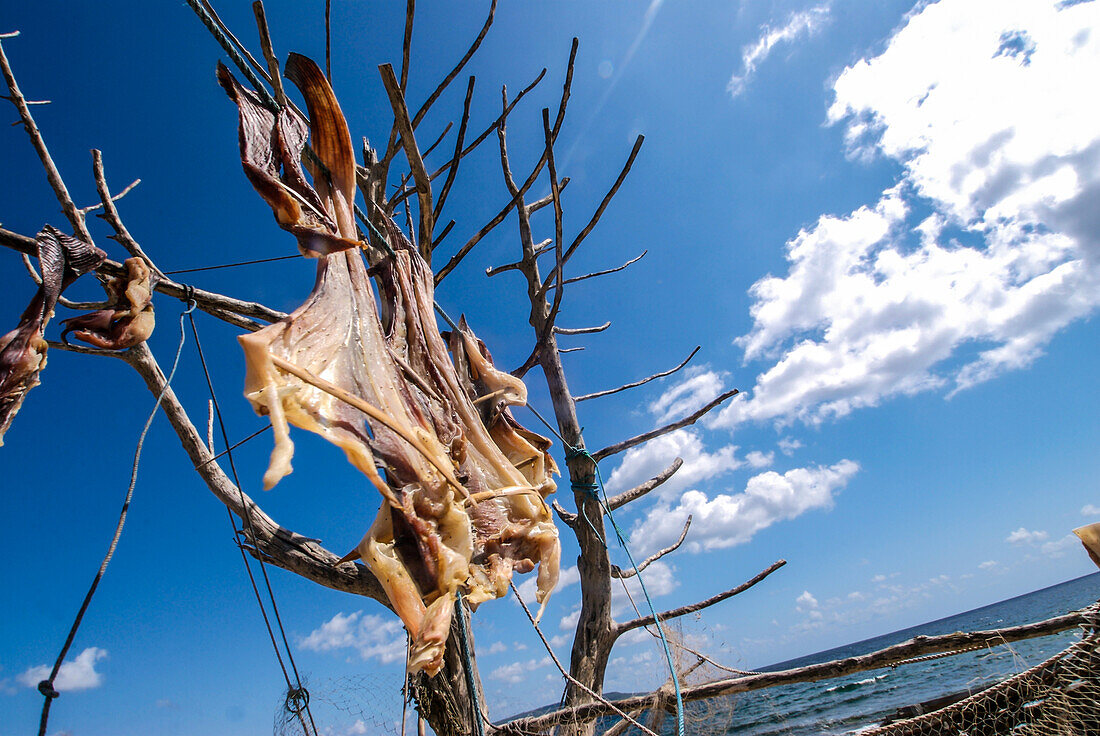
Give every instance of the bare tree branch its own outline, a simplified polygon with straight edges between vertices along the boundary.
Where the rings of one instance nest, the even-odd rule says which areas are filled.
[[[563,214],[553,149],[555,137],[549,121],[549,108],[544,108],[542,112],[545,143],[546,148],[545,153],[549,173],[554,212],[554,236],[556,281],[558,285],[548,314],[544,323],[543,332],[539,339],[539,343],[544,343],[553,331],[556,318],[560,309],[564,290],[562,271],[564,264],[564,255],[562,250],[563,224]]]
[[[395,123],[401,135],[401,140],[417,190],[419,218],[418,247],[421,256],[430,264],[433,220],[431,184],[415,139],[414,126],[409,119],[405,101],[391,65],[383,64],[378,67],[395,116]]]
[[[476,52],[487,34],[494,20],[498,0],[492,0],[488,15],[479,33],[465,54],[456,65],[446,76],[420,107],[412,119],[412,128],[417,127],[434,103],[461,71]]]
[[[242,519],[250,516],[256,537],[249,540],[255,548],[254,555],[324,586],[373,598],[388,607],[388,600],[378,581],[364,566],[350,563],[336,564],[339,556],[323,548],[316,542],[281,527],[231,481],[212,458],[212,454],[172,390],[167,387],[164,374],[144,342],[120,356],[136,370],[154,396],[164,392],[162,408],[198,473],[209,489],[221,502]]]
[[[93,148],[93,174],[104,211],[101,217],[109,223],[116,233],[114,239],[122,245],[132,256],[140,258],[159,277],[164,277],[162,272],[145,253],[139,244],[130,234],[123,223],[116,208],[105,177],[101,151]]]
[[[432,248],[433,252],[442,242],[454,227],[456,221],[452,219],[435,238],[432,244]]]
[[[648,250],[644,250],[640,255],[628,261],[621,266],[566,279],[564,283],[567,285],[592,278],[622,271],[634,263],[640,260],[647,254]]]
[[[584,346],[575,346],[577,347],[563,348],[558,348],[558,353],[563,354],[582,351],[586,349]]]
[[[124,197],[138,185],[141,183],[141,179],[139,178],[133,181],[117,194],[111,196],[111,201],[116,202]],[[103,207],[103,203],[99,202],[92,205],[81,208],[81,212],[85,215]]]
[[[607,457],[621,452],[655,438],[692,424],[711,410],[738,393],[738,389],[733,389],[722,394],[700,409],[685,418],[607,447],[593,454],[593,460],[599,461]]]
[[[580,231],[566,251],[564,259],[567,262],[588,235],[598,223],[603,213],[614,197],[631,169],[644,141],[644,135],[639,135],[636,140],[629,156],[614,183],[601,202],[584,228]],[[549,275],[542,289],[543,293],[549,288],[555,276]]]
[[[6,98],[14,105],[19,113],[22,123],[38,155],[47,176],[48,181],[58,200],[77,237],[88,243],[94,242],[86,227],[84,215],[75,205],[58,170],[51,157],[43,137],[31,113],[28,105],[18,85],[0,41],[0,68],[6,81],[10,96]]]
[[[682,458],[678,457],[668,467],[652,479],[608,499],[607,506],[613,511],[647,494],[668,480],[672,475],[678,471],[683,464]]]
[[[415,12],[415,0],[407,0],[404,30],[402,48],[402,61],[400,79],[400,88],[403,96],[407,89],[407,83],[410,65],[412,32],[413,28]]]
[[[971,632],[960,632],[928,637],[919,637],[863,655],[793,669],[740,676],[687,687],[682,690],[683,701],[689,702],[800,682],[812,682],[900,664],[920,655],[979,647],[991,647],[1053,634],[1080,626],[1096,626],[1099,611],[1095,604],[1085,609],[1031,624],[1000,629]],[[589,721],[615,712],[601,703],[587,703],[531,717],[517,719],[498,726],[498,731],[507,734],[542,733],[557,724]],[[617,709],[631,711],[650,707],[652,694],[612,701]]]
[[[454,156],[455,164],[450,169],[435,205],[433,213],[433,221],[439,218],[445,204],[447,197],[455,179],[459,167],[458,163],[461,158],[461,152],[470,115],[470,106],[475,83],[475,77],[470,75],[463,106],[463,111],[457,136]]]
[[[449,121],[437,138],[423,153],[422,156],[425,160],[432,152],[443,140],[453,125],[453,121]],[[401,188],[406,180],[403,176]],[[411,191],[415,191],[415,187],[414,189]]]
[[[532,214],[553,203],[553,195],[550,194],[526,206],[529,214]],[[568,176],[562,178],[559,184],[559,191],[563,193],[571,180]],[[546,242],[549,243],[548,239]]]
[[[638,381],[626,384],[615,388],[584,395],[575,398],[574,401],[578,402],[601,397],[613,394],[643,385],[658,378],[664,377],[672,374],[683,368],[701,348],[701,346],[696,346],[686,359],[672,369],[654,374]],[[568,279],[565,283],[569,283]]]
[[[655,553],[647,558],[635,568],[625,570],[613,565],[611,571],[612,578],[626,579],[636,575],[645,569],[654,562],[676,550],[685,540],[693,518],[690,514],[686,521],[683,529],[677,541],[673,544]]]
[[[281,78],[280,64],[274,51],[264,6],[262,0],[255,0],[252,5],[257,25],[262,53],[265,59],[268,71],[267,78],[272,85],[274,90],[276,102],[283,107],[287,107],[287,100]]]
[[[657,615],[662,622],[666,621],[699,611],[728,599],[749,589],[786,564],[786,561],[781,559],[777,561],[751,579],[733,588],[699,602],[668,610]],[[650,615],[615,625],[613,634],[617,637],[631,630],[644,626],[652,625],[655,621],[654,615]]]
[[[552,502],[552,507],[562,521],[567,525],[571,527],[573,526],[578,516],[577,514],[570,512],[565,509],[556,500]]]
[[[601,332],[606,330],[611,326],[611,322],[609,321],[600,326],[581,328],[563,328],[555,326],[553,329],[556,334],[569,335],[592,334]]]

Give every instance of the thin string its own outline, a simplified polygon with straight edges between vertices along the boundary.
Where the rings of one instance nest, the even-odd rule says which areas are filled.
[[[251,583],[288,689],[285,706],[302,720],[302,710],[308,715],[313,735],[318,733],[309,704],[309,693],[302,684],[285,631],[263,557],[263,553],[257,549],[257,557],[275,618],[294,679],[293,685],[285,666],[253,574],[232,515],[227,507],[227,513],[234,531],[234,536]],[[257,539],[248,504],[244,503],[243,492],[228,438],[228,434],[216,395],[193,315],[189,315],[190,323],[198,354],[220,429],[233,478],[239,493],[245,521],[252,539]]]
[[[165,271],[164,274],[169,275],[198,272],[229,268],[271,262],[300,258],[303,256],[295,254],[291,255],[224,264],[203,267]]]
[[[654,620],[663,648],[675,691],[678,736],[684,736],[685,731],[683,702],[679,679],[665,631],[639,569],[607,502],[606,492],[598,463],[585,448],[575,447],[565,440],[557,430],[531,405],[526,405],[544,425],[562,442],[565,449],[567,461],[580,457],[585,457],[593,464],[596,483],[571,483],[573,489],[590,495],[597,503],[610,522],[620,546],[624,550],[633,569]],[[586,520],[595,532],[595,528],[585,515]],[[607,547],[606,542],[596,534],[597,538]],[[583,505],[579,509],[583,514]]]
[[[48,678],[38,683],[37,688],[45,698],[39,726],[39,736],[45,736],[51,704],[61,694],[55,689],[54,684],[64,659],[74,640],[80,625],[99,584],[116,549],[125,523],[135,487],[141,455],[145,438],[167,392],[177,370],[185,341],[184,317],[190,316],[196,307],[196,301],[189,299],[187,309],[180,314],[180,338],[171,369],[137,440],[129,484],[116,527],[107,552],[94,578],[70,629],[67,637]]]

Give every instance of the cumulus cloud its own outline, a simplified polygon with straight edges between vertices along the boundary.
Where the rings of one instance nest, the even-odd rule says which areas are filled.
[[[725,446],[714,452],[707,452],[697,430],[683,429],[661,436],[626,452],[621,463],[606,480],[608,493],[616,493],[648,480],[667,468],[678,457],[682,458],[683,464],[671,478],[653,492],[654,496],[668,498],[676,496],[686,488],[742,467],[743,462],[736,457],[737,446]]]
[[[1051,3],[996,0],[943,0],[921,7],[890,40],[883,54],[845,68],[834,84],[835,101],[827,112],[830,123],[843,124],[848,148],[856,157],[885,156],[902,164],[901,179],[876,201],[843,215],[824,215],[787,243],[788,273],[763,278],[752,287],[752,330],[737,340],[748,360],[769,360],[750,394],[738,397],[710,421],[713,427],[755,420],[820,422],[893,397],[941,388],[953,393],[1031,363],[1058,330],[1092,312],[1100,302],[1100,211],[1093,205],[1100,195],[1100,126],[1083,100],[1100,84],[1100,3],[1083,4],[1059,10]]]
[[[733,74],[728,82],[727,89],[732,97],[736,97],[743,93],[756,70],[778,45],[790,43],[802,36],[814,35],[829,19],[829,3],[825,3],[807,10],[791,14],[784,25],[777,28],[765,26],[760,36],[753,42],[743,47],[741,55],[741,70]]]
[[[660,397],[649,405],[649,411],[655,415],[657,423],[664,424],[692,413],[701,408],[721,394],[725,388],[724,374],[703,368],[693,370],[689,369],[686,379],[665,390]]]
[[[95,669],[96,663],[107,657],[107,651],[97,647],[88,647],[74,658],[63,663],[54,682],[54,688],[59,692],[67,692],[83,690],[99,687],[102,683],[102,674]],[[28,687],[37,687],[38,683],[48,678],[52,668],[48,665],[39,665],[28,669],[15,677],[19,683]]]
[[[406,636],[400,621],[395,618],[364,614],[361,610],[347,615],[338,613],[299,642],[300,646],[311,651],[322,652],[349,649],[355,650],[364,661],[373,659],[386,664],[404,660],[406,652]]]
[[[531,671],[550,665],[551,661],[548,656],[541,659],[533,659],[523,662],[516,662],[496,668],[489,673],[490,679],[500,680],[508,684],[518,684],[522,682]]]
[[[1093,504],[1087,504],[1081,508],[1081,514],[1087,516],[1095,516],[1100,515],[1100,507]]]
[[[805,591],[796,598],[796,608],[800,611],[805,611],[818,608],[819,604],[815,596],[813,596],[809,591]]]
[[[1073,534],[1068,534],[1060,539],[1047,542],[1040,547],[1040,551],[1045,555],[1054,558],[1058,558],[1064,556],[1067,551],[1078,547],[1080,543],[1080,539]]]
[[[745,456],[745,460],[751,468],[757,469],[770,466],[774,461],[774,452],[770,451],[766,453],[759,451],[751,451]]]
[[[793,455],[794,451],[802,447],[802,441],[788,437],[784,437],[779,440],[777,444],[781,452],[788,457]]]
[[[634,529],[631,538],[631,544],[640,550],[648,552],[665,546],[677,539],[688,515],[694,517],[687,544],[691,550],[724,548],[747,542],[759,531],[779,521],[792,519],[811,509],[831,507],[834,492],[843,487],[859,468],[858,464],[849,460],[842,460],[834,465],[792,469],[783,474],[773,471],[764,472],[749,479],[743,492],[735,494],[719,494],[711,498],[701,491],[693,490],[684,492],[674,507],[668,502],[658,503]]]
[[[1046,541],[1049,535],[1048,532],[1040,530],[1033,531],[1029,530],[1024,527],[1021,527],[1011,532],[1006,538],[1005,541],[1010,544],[1017,545],[1033,545]]]

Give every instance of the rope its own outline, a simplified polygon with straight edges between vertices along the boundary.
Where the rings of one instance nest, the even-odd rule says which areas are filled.
[[[175,270],[163,272],[166,275],[170,275],[186,273],[190,273],[229,268],[271,262],[300,258],[303,256],[297,255],[283,256],[225,264],[203,267]]]
[[[471,718],[475,736],[484,736],[484,726],[482,722],[483,712],[481,708],[479,693],[473,677],[472,655],[469,643],[468,627],[469,623],[465,609],[461,590],[456,590],[456,610],[459,620],[459,641],[464,662],[464,673],[468,690],[470,695],[471,705],[474,711]]]
[[[197,304],[193,299],[189,299],[187,309],[180,314],[180,338],[171,369],[166,379],[165,386],[157,397],[153,408],[149,415],[137,440],[129,484],[116,527],[107,552],[95,576],[70,629],[67,637],[48,678],[38,683],[37,688],[45,699],[40,719],[39,736],[45,736],[51,704],[61,694],[54,688],[54,683],[98,586],[117,547],[126,520],[136,484],[137,475],[144,441],[159,408],[176,372],[185,342],[184,317],[190,316]]]
[[[654,620],[662,645],[675,691],[677,724],[677,736],[684,736],[685,730],[683,702],[680,683],[663,625],[655,608],[640,571],[606,500],[606,492],[598,463],[584,447],[575,447],[565,440],[533,406],[527,403],[528,407],[543,424],[562,442],[566,452],[566,462],[581,457],[589,459],[594,469],[595,482],[571,482],[572,489],[586,494],[594,499],[611,524],[620,546],[624,550],[633,569]],[[584,512],[583,505],[577,509],[582,513],[598,539],[607,547],[606,543]]]
[[[231,512],[226,508],[227,514],[234,532],[234,539],[240,553],[277,659],[287,686],[285,708],[298,717],[308,734],[302,715],[303,711],[308,718],[314,735],[318,733],[309,704],[309,692],[302,684],[285,631],[275,597],[261,552],[257,549],[257,557],[280,635],[294,678],[293,685],[285,665],[251,567]],[[253,540],[257,539],[248,505],[244,503],[240,480],[235,464],[223,416],[218,402],[193,315],[188,315],[198,354],[222,436],[232,475],[238,491],[244,511],[244,519]]]

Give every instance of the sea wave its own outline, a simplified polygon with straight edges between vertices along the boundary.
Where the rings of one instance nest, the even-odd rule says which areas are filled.
[[[824,692],[828,693],[839,692],[847,692],[879,681],[889,676],[889,672],[884,674],[877,676],[860,680],[855,682],[845,683],[827,688]]]

